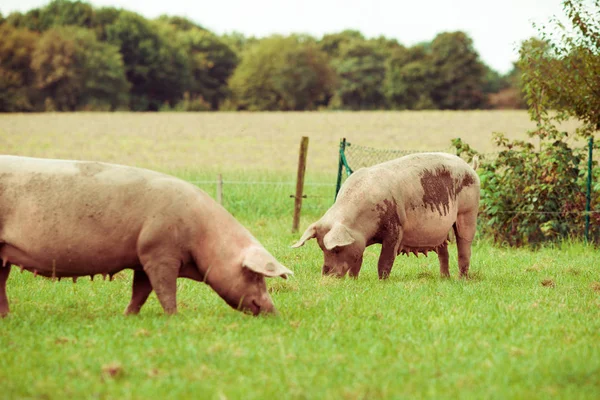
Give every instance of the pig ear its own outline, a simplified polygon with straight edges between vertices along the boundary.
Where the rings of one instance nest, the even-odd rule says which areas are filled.
[[[317,223],[312,223],[306,230],[298,242],[297,242],[290,247],[295,248],[297,248],[304,245],[306,241],[316,237],[317,233]]]
[[[265,250],[259,247],[253,247],[247,251],[247,252],[242,263],[242,266],[256,273],[269,277],[274,277],[279,276],[286,280],[288,275],[293,275],[293,272],[281,264],[271,255]]]
[[[324,245],[327,250],[331,250],[337,247],[341,247],[349,245],[355,242],[355,238],[351,234],[347,227],[340,223],[335,223],[330,231],[324,236],[323,241]]]

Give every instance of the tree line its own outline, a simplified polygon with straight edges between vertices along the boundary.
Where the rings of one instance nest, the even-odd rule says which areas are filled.
[[[327,34],[320,38],[297,34],[256,38],[237,33],[217,35],[187,18],[166,15],[151,20],[131,11],[109,7],[95,7],[83,1],[54,0],[43,7],[33,9],[25,13],[15,12],[0,18],[0,112],[99,110],[155,111],[160,110],[198,111],[209,110],[313,110],[324,109],[357,110],[389,109],[400,110],[442,109],[455,110],[490,108],[519,108],[525,105],[518,89],[519,71],[516,66],[509,74],[501,75],[481,61],[470,37],[462,31],[440,33],[431,41],[407,47],[387,37],[367,38],[356,29]]]

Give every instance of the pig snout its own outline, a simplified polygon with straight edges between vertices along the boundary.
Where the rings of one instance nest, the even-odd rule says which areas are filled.
[[[328,265],[323,265],[322,270],[322,275],[325,276],[331,276],[339,278],[343,278],[346,274],[347,272],[347,268],[333,268],[332,266]]]
[[[243,310],[250,313],[255,316],[262,314],[277,314],[277,311],[269,295],[267,294],[262,296],[248,299],[242,306]]]

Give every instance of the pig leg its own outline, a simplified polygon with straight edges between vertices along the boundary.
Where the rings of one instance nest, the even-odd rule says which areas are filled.
[[[459,266],[460,276],[461,277],[467,278],[470,265],[471,249],[471,241],[461,238],[457,236],[458,261]]]
[[[0,263],[0,317],[5,317],[9,312],[9,306],[7,297],[6,292],[6,282],[11,269],[11,265],[7,264],[6,266],[2,266]]]
[[[449,260],[448,245],[446,241],[441,245],[440,245],[436,251],[438,256],[440,267],[440,273],[443,278],[449,277]]]
[[[467,278],[470,265],[471,249],[471,245],[475,235],[477,214],[476,212],[467,213],[458,215],[454,228],[456,239],[458,254],[458,260],[460,276]]]
[[[126,315],[134,314],[138,314],[141,308],[146,301],[150,294],[152,290],[152,286],[149,279],[147,274],[142,270],[136,270],[134,272],[132,292],[132,297],[130,302],[125,312]]]
[[[164,257],[162,258],[152,258],[143,264],[143,268],[149,279],[153,290],[154,290],[163,309],[168,314],[174,314],[177,312],[176,295],[176,281],[179,273],[180,265],[180,260],[172,257]]]
[[[383,240],[380,256],[378,262],[378,273],[379,279],[387,279],[389,276],[395,260],[397,253],[397,244],[399,241],[395,236],[392,240]]]

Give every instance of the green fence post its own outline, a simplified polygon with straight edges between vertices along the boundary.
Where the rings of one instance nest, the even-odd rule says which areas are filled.
[[[346,138],[344,138],[340,141],[339,154],[338,174],[337,178],[336,189],[334,200],[334,202],[337,198],[337,196],[341,186],[342,180],[343,166],[343,155],[345,151],[346,143]]]
[[[592,170],[593,162],[592,164],[593,156],[593,137],[590,137],[588,144],[588,173],[587,177],[586,200],[586,205],[585,228],[585,240],[587,244],[589,240],[590,215],[591,209],[591,192],[592,174]]]

